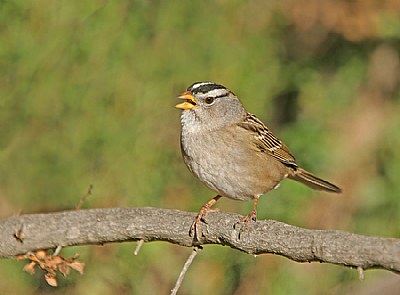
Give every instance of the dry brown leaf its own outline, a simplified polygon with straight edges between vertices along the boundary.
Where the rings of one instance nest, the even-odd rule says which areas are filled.
[[[45,277],[46,282],[51,286],[55,287],[59,286],[56,277],[57,271],[59,271],[64,277],[68,276],[71,270],[72,269],[82,274],[84,270],[85,264],[76,260],[79,256],[79,254],[75,254],[73,257],[65,258],[59,255],[55,256],[48,254],[46,250],[39,250],[35,252],[30,252],[24,255],[20,255],[16,257],[19,260],[24,259],[28,259],[31,261],[25,265],[23,269],[32,275],[35,271],[35,266],[37,265],[46,272]]]
[[[68,276],[70,272],[70,267],[65,263],[60,264],[58,265],[58,269],[60,272],[64,277]]]
[[[37,250],[37,251],[33,253],[37,258],[37,259],[44,260],[47,256],[47,252],[44,250]]]
[[[26,264],[25,265],[23,269],[26,272],[31,274],[31,275],[35,273],[35,269],[34,268],[36,264],[36,262],[32,261]]]
[[[51,274],[50,275],[49,273],[45,275],[45,279],[47,283],[51,286],[56,287],[58,286],[58,283],[55,277],[55,275]]]
[[[75,261],[71,263],[67,263],[68,266],[76,271],[77,271],[81,274],[83,274],[84,269],[85,265],[83,262]]]
[[[60,256],[48,256],[45,261],[46,265],[51,268],[54,269],[56,269],[58,265],[64,263],[64,258]]]
[[[15,258],[18,260],[28,259],[27,255],[17,255]]]

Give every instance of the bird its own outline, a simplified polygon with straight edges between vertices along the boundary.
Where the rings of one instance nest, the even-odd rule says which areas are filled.
[[[340,194],[341,188],[299,167],[295,158],[284,143],[270,131],[264,123],[254,115],[246,111],[239,99],[234,93],[223,85],[212,82],[194,82],[177,98],[185,100],[174,107],[182,110],[180,139],[181,151],[184,162],[192,174],[217,195],[202,206],[191,226],[190,230],[198,241],[200,233],[199,224],[209,212],[215,210],[211,208],[221,197],[244,201],[253,200],[253,210],[239,221],[246,224],[251,220],[256,220],[258,197],[278,187],[282,180],[288,178],[299,182],[313,189]]]

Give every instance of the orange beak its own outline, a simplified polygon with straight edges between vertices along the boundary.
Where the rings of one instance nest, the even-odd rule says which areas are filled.
[[[178,98],[186,100],[185,102],[178,104],[174,107],[185,110],[189,110],[197,106],[197,103],[190,91],[185,91],[185,92],[181,94]]]

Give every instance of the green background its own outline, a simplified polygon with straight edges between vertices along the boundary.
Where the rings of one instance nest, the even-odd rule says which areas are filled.
[[[400,60],[400,8],[396,0],[374,1],[135,1],[0,1],[0,218],[22,213],[48,212],[73,209],[90,184],[94,185],[93,193],[84,204],[84,208],[151,206],[195,211],[214,194],[192,177],[181,160],[179,144],[180,111],[174,108],[179,94],[195,81],[214,81],[225,85],[238,95],[247,109],[265,122],[288,146],[303,167],[343,187],[345,193],[338,195],[316,192],[292,181],[283,181],[280,188],[260,199],[257,219],[275,219],[306,228],[337,229],[363,234],[400,237],[400,148]],[[400,279],[391,273],[376,270],[366,272],[364,281],[359,281],[357,271],[333,265],[317,264],[300,264],[272,255],[251,256],[222,246],[206,246],[191,266],[179,294],[364,294],[365,289],[382,291],[381,286],[399,288]],[[65,248],[61,255],[68,256],[78,252],[86,264],[85,275],[72,274],[66,279],[59,277],[59,288],[48,287],[40,270],[32,276],[22,271],[23,263],[10,258],[0,261],[0,294],[169,294],[191,249],[165,243],[146,243],[138,256],[133,256],[134,243]],[[218,207],[223,210],[247,214],[251,209],[252,203],[221,200]]]

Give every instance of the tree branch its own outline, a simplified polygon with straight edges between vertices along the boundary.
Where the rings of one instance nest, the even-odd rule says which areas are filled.
[[[108,208],[106,209],[78,210],[44,214],[33,214],[16,216],[0,221],[0,257],[5,258],[36,250],[77,245],[96,244],[141,240],[146,242],[155,241],[165,241],[183,246],[190,247],[197,245],[189,234],[189,229],[196,214],[176,210],[153,208]],[[251,254],[260,254],[271,253],[281,255],[298,262],[321,262],[330,263],[363,269],[380,268],[400,273],[400,239],[367,236],[331,230],[309,230],[271,220],[250,222],[246,228],[235,227],[240,217],[236,214],[220,212],[209,213],[206,218],[207,224],[201,223],[203,236],[199,239],[201,244],[221,244]]]

